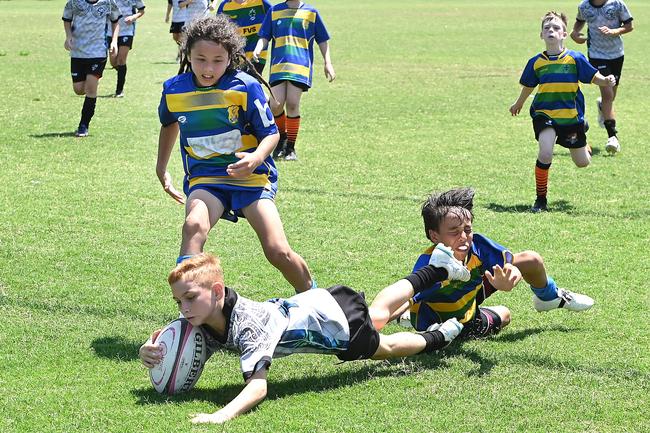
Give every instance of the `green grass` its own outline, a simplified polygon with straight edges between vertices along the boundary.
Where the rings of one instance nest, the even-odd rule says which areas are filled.
[[[557,147],[550,178],[550,212],[536,216],[526,212],[534,198],[533,170],[537,149],[528,115],[512,118],[507,109],[519,92],[518,79],[526,60],[542,49],[538,20],[547,9],[565,10],[572,21],[578,1],[430,1],[314,1],[329,28],[336,81],[326,84],[318,58],[314,86],[303,98],[298,163],[279,163],[280,189],[277,201],[290,243],[307,261],[322,287],[343,282],[373,297],[384,286],[407,274],[425,242],[418,205],[429,191],[467,185],[477,188],[474,228],[516,251],[532,249],[541,253],[551,274],[561,286],[593,296],[598,304],[585,314],[533,312],[530,292],[524,284],[489,301],[510,306],[514,323],[493,340],[460,344],[440,355],[385,362],[338,363],[334,357],[295,356],[275,361],[269,376],[269,397],[256,410],[221,427],[191,427],[188,414],[215,410],[237,394],[242,384],[236,355],[213,356],[194,391],[170,400],[154,393],[136,351],[151,331],[177,315],[165,280],[178,252],[183,209],[164,194],[154,173],[159,125],[156,110],[163,81],[176,73],[174,45],[163,21],[165,2],[149,2],[131,53],[124,100],[109,99],[117,74],[107,69],[88,139],[72,138],[83,100],[72,93],[61,15],[64,1],[0,0],[0,155],[0,362],[0,432],[157,432],[161,431],[296,432],[430,431],[435,432],[650,432],[649,300],[646,277],[650,224],[646,122],[649,117],[647,71],[649,5],[639,0],[627,1],[639,28],[625,37],[626,60],[617,107],[623,151],[615,159],[604,156],[605,131],[595,127],[587,134],[596,152],[590,168],[576,169],[567,151]],[[221,255],[228,284],[253,299],[292,295],[292,289],[266,260],[249,224],[219,222],[205,249]],[[590,119],[595,119],[596,86],[583,86]],[[169,166],[178,187],[181,179],[180,160],[175,152]]]

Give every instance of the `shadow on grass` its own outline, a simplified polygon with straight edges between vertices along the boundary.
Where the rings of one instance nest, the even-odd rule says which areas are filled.
[[[504,205],[496,203],[488,203],[485,208],[494,212],[501,213],[531,213],[532,201],[530,204],[526,204]],[[554,213],[563,213],[572,214],[575,207],[565,200],[557,200],[549,204],[549,212]]]
[[[97,356],[118,361],[130,361],[138,359],[138,354],[141,343],[126,339],[121,336],[112,336],[110,337],[104,337],[95,339],[91,344],[91,346]]]
[[[42,138],[63,137],[74,137],[76,132],[72,131],[67,131],[65,132],[51,132],[39,134],[33,134],[27,135],[31,138]]]
[[[272,377],[269,379],[268,392],[266,400],[274,400],[297,394],[326,391],[363,383],[374,378],[381,377],[400,376],[413,373],[409,371],[419,368],[398,369],[404,363],[399,359],[383,361],[371,361],[352,371],[348,370],[325,375],[312,375],[275,381]],[[163,404],[173,400],[174,402],[205,401],[221,406],[225,405],[238,395],[243,388],[243,384],[226,385],[215,389],[195,388],[186,393],[171,396],[161,395],[152,388],[135,389],[130,392],[137,398],[137,405]],[[422,355],[407,359],[424,368],[441,368],[447,355]]]

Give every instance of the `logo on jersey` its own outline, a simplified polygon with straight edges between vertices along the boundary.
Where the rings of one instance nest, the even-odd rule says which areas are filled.
[[[178,122],[182,124],[186,123],[187,119],[186,116],[179,116],[178,118]]]
[[[302,26],[305,31],[306,30],[308,29],[309,25],[309,21],[305,19],[304,21],[303,19]]]
[[[249,13],[250,21],[254,21],[256,17],[256,11],[253,9],[251,9]]]
[[[228,118],[230,122],[230,123],[234,124],[238,123],[239,117],[239,107],[235,105],[233,105],[228,107]]]

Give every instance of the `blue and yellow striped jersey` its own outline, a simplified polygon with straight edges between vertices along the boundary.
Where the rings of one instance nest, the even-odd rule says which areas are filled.
[[[236,23],[240,30],[242,36],[246,38],[245,52],[248,59],[252,59],[252,54],[259,38],[258,33],[266,14],[272,7],[271,3],[267,0],[247,0],[240,4],[232,0],[223,0],[220,4],[217,10],[217,14],[224,14],[229,16],[232,21]],[[260,57],[260,63],[265,64],[267,57],[267,50],[262,50]]]
[[[457,318],[462,323],[467,323],[473,319],[477,310],[477,294],[483,289],[485,269],[492,271],[492,267],[497,264],[501,266],[512,261],[512,253],[503,246],[480,234],[474,233],[471,248],[466,260],[466,265],[472,275],[468,282],[449,280],[437,283],[431,287],[420,292],[412,298],[413,303],[411,307],[411,322],[416,330],[423,331],[435,323],[441,323],[453,317]],[[413,268],[414,272],[428,264],[433,250],[435,246],[431,246],[418,259]]]
[[[566,49],[561,53],[552,57],[544,53],[540,53],[529,60],[521,76],[520,84],[527,87],[539,87],[530,108],[531,117],[543,116],[552,120],[558,125],[572,125],[584,122],[584,98],[579,86],[579,82],[591,83],[597,71],[588,61],[582,53]]]
[[[277,170],[270,155],[248,178],[236,179],[227,175],[226,168],[229,164],[238,161],[235,152],[253,152],[262,139],[278,132],[266,97],[259,83],[252,77],[244,72],[234,71],[224,73],[215,86],[206,88],[196,87],[192,72],[179,75],[164,82],[162,96],[158,110],[160,122],[165,126],[178,121],[180,132],[180,145],[185,175],[185,190],[198,184],[220,185],[226,189],[268,188],[273,183],[277,181]]]
[[[317,44],[329,40],[329,35],[322,21],[318,12],[313,6],[303,3],[297,8],[290,8],[284,2],[274,6],[267,14],[259,32],[259,36],[273,42],[271,53],[271,65],[269,82],[273,83],[280,80],[288,80],[298,82],[311,87],[313,71],[313,46],[314,40]]]

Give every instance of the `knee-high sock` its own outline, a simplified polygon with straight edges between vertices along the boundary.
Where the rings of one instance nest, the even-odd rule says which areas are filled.
[[[117,77],[116,94],[118,94],[122,92],[124,87],[126,75],[127,73],[127,66],[126,64],[124,65],[119,65],[116,67],[117,71]]]
[[[618,131],[617,132],[616,125],[616,120],[614,119],[609,119],[604,121],[604,125],[608,134],[608,137],[616,136]]]
[[[93,98],[86,96],[84,100],[83,108],[82,108],[80,124],[81,125],[89,126],[89,124],[94,114],[95,110],[96,103],[97,97]]]
[[[551,164],[545,164],[537,160],[535,169],[536,191],[537,197],[546,198],[548,185],[548,177],[549,171]]]
[[[294,150],[300,126],[300,116],[292,117],[287,116],[286,120],[287,138],[287,150]]]

